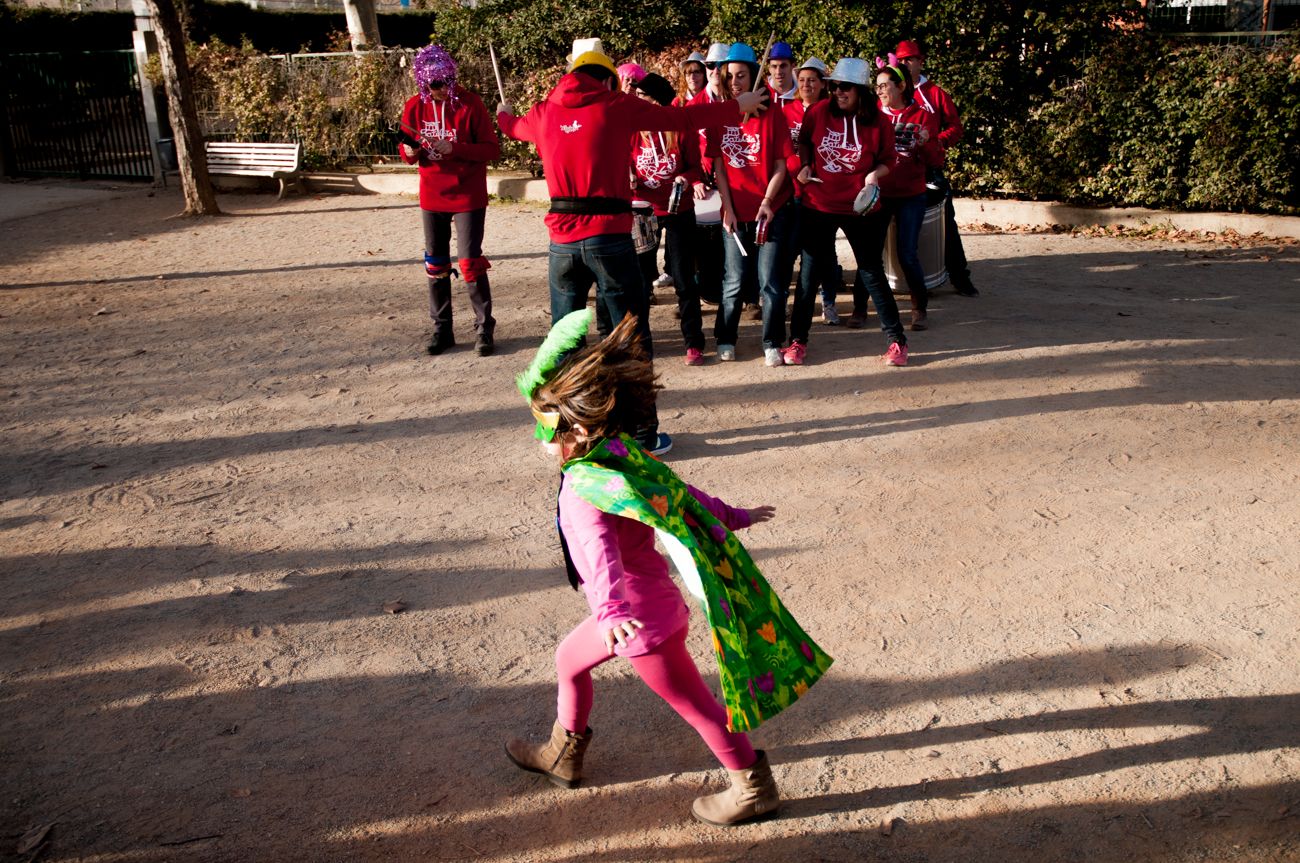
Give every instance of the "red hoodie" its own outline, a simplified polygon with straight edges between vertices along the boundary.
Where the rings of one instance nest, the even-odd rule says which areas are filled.
[[[963,129],[956,106],[949,94],[929,79],[925,79],[915,89],[915,101],[924,109],[935,116],[938,122],[939,134],[939,142],[944,149],[950,148],[962,138]]]
[[[939,142],[938,119],[915,101],[896,112],[882,104],[880,108],[882,116],[893,124],[896,159],[889,174],[880,181],[880,195],[887,197],[909,197],[924,193],[926,168],[940,166],[943,162],[943,149]],[[918,137],[920,128],[928,128],[930,137],[924,145],[919,143]]]
[[[488,202],[486,183],[487,163],[500,156],[500,144],[486,109],[480,97],[473,92],[456,87],[457,104],[453,106],[450,100],[423,102],[416,95],[406,102],[401,120],[408,134],[424,144],[417,156],[408,155],[407,148],[400,148],[401,157],[408,164],[419,164],[420,192],[420,207],[425,210],[439,212],[466,212],[486,207]],[[452,150],[447,156],[433,153],[432,144],[438,140],[452,141]]]
[[[674,180],[678,176],[684,177],[687,183],[679,203],[678,213],[694,212],[692,184],[702,181],[698,136],[694,132],[678,133],[650,132],[634,136],[632,151],[633,168],[636,179],[635,197],[652,204],[656,216],[668,215],[667,208]]]
[[[713,159],[714,171],[725,170],[737,222],[745,223],[754,222],[778,161],[784,164],[794,150],[785,113],[776,106],[777,96],[768,89],[773,107],[756,116],[750,116],[739,125],[725,125],[709,130],[707,155]],[[793,193],[793,184],[788,180],[774,195],[770,204],[773,211],[783,205]]]
[[[549,95],[523,118],[498,113],[498,123],[506,136],[535,144],[544,166],[550,197],[604,197],[631,201],[629,142],[637,131],[684,131],[736,121],[740,115],[736,101],[678,107],[659,106],[629,94],[609,90],[603,83],[581,72],[565,74]],[[631,234],[632,216],[630,212],[608,215],[548,214],[545,218],[553,243],[569,243],[604,234]]]
[[[804,117],[801,132],[801,149],[811,148],[812,177],[822,182],[810,182],[803,187],[803,200],[805,205],[820,212],[845,215],[854,214],[853,201],[863,187],[866,175],[880,165],[892,166],[895,160],[893,125],[880,113],[873,124],[860,123],[855,117],[838,117],[831,114],[832,100],[823,100],[808,109]]]

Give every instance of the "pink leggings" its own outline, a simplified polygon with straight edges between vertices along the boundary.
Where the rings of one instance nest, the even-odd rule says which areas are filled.
[[[687,627],[683,628],[648,653],[637,656],[626,657],[642,680],[696,730],[723,766],[730,770],[742,770],[755,763],[756,755],[746,735],[727,731],[726,712],[704,682],[685,646]],[[578,733],[585,731],[593,702],[591,670],[610,659],[594,615],[581,622],[560,644],[556,653],[558,680],[558,720],[567,730]]]

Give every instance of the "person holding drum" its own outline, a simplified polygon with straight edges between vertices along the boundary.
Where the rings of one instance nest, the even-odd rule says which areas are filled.
[[[810,57],[798,68],[796,76],[796,87],[798,98],[783,104],[796,152],[792,154],[788,167],[791,176],[796,177],[801,167],[797,150],[800,130],[807,109],[827,97],[825,77],[829,70],[818,57]],[[842,269],[837,263],[830,278],[819,286],[823,322],[832,326],[841,323],[836,308],[836,298],[842,283]],[[796,215],[800,212],[803,188],[796,180],[794,184]],[[810,277],[810,263],[801,257],[800,278]],[[797,244],[799,231],[797,225],[793,233]]]
[[[854,310],[847,326],[861,329],[866,323],[866,295],[870,296],[890,344],[882,360],[890,366],[906,366],[908,357],[907,338],[883,269],[883,251],[889,220],[878,211],[879,183],[888,176],[895,159],[892,125],[883,117],[871,88],[871,70],[866,60],[843,57],[829,77],[832,98],[811,107],[804,116],[799,145],[801,167],[797,178],[805,187],[800,217],[801,245],[810,276],[800,280],[791,316],[792,342],[785,355],[788,363],[802,364],[806,352],[815,292],[813,286],[824,280],[836,262],[835,233],[843,230],[855,257],[859,275],[854,287]]]
[[[886,222],[896,218],[896,252],[912,299],[911,330],[927,329],[927,290],[924,271],[919,257],[918,246],[926,208],[926,170],[941,166],[943,158],[938,139],[937,119],[913,100],[914,90],[909,70],[904,66],[887,64],[878,58],[875,85],[883,116],[893,125],[896,160],[890,172],[880,183],[881,205]]]
[[[900,63],[909,69],[916,89],[915,100],[937,120],[939,130],[938,139],[944,153],[960,141],[963,135],[963,127],[955,104],[950,95],[923,73],[925,57],[915,39],[898,42],[895,53]],[[971,298],[979,297],[979,291],[973,284],[960,233],[956,224],[951,189],[941,170],[933,172],[935,187],[945,195],[944,207],[945,221],[945,265],[950,279],[958,295]]]
[[[707,130],[700,130],[699,136],[702,159],[702,181],[694,184],[696,231],[696,283],[702,301],[712,305],[720,304],[723,273],[724,237],[721,225],[721,197],[716,188],[713,159],[707,156]],[[724,62],[729,48],[729,44],[716,42],[711,44],[704,59],[707,82],[704,90],[694,96],[687,104],[700,104],[725,101],[723,86]]]
[[[662,131],[648,132],[642,131],[633,140],[632,161],[635,180],[634,199],[649,202],[658,228],[664,229],[665,267],[674,285],[687,366],[704,365],[703,350],[705,346],[700,301],[694,274],[695,213],[691,186],[702,180],[698,136],[693,132]],[[675,97],[671,84],[656,73],[648,73],[635,87],[642,99],[662,105],[670,105]],[[643,275],[648,286],[655,278],[656,250],[639,253]]]

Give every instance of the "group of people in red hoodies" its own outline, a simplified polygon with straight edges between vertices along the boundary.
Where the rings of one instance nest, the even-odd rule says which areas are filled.
[[[677,96],[666,79],[629,64],[617,68],[596,39],[575,41],[567,72],[546,98],[521,117],[503,102],[495,119],[505,136],[535,144],[543,165],[551,203],[545,222],[550,235],[548,281],[553,322],[586,305],[594,285],[597,328],[604,337],[627,315],[635,316],[645,349],[653,356],[648,310],[652,287],[638,262],[633,240],[633,199],[650,209],[666,235],[665,265],[675,287],[687,365],[704,364],[701,295],[718,301],[714,335],[720,361],[735,360],[740,316],[747,305],[761,304],[764,358],[769,367],[804,363],[818,290],[826,323],[838,323],[834,292],[842,280],[833,243],[842,230],[858,263],[849,327],[864,327],[870,298],[888,340],[884,363],[899,366],[907,363],[907,337],[882,267],[886,232],[895,221],[900,265],[912,297],[911,329],[927,328],[926,286],[917,251],[929,185],[932,198],[946,148],[962,135],[952,98],[921,74],[922,55],[915,42],[904,40],[886,62],[843,57],[831,72],[814,57],[795,70],[790,46],[778,41],[768,53],[766,71],[750,46],[717,44],[682,63],[688,83],[695,63],[707,72],[708,88]],[[459,266],[475,315],[478,354],[492,353],[494,325],[482,239],[486,196],[485,165],[500,154],[499,143],[481,99],[455,83],[455,64],[438,45],[418,53],[415,72],[419,90],[403,111],[401,157],[420,168],[420,204],[425,225],[426,265],[434,330],[429,352],[437,355],[455,344],[450,324],[451,226],[455,225]],[[959,295],[975,296],[955,223],[948,226],[948,273]],[[667,453],[672,441],[653,418],[635,434],[646,451]],[[707,234],[696,221],[695,204],[706,209],[713,199],[722,231]],[[716,271],[721,257],[721,286],[704,284],[698,276]],[[802,263],[786,328],[795,259]]]

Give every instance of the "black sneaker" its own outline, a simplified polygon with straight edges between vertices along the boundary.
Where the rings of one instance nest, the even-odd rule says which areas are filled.
[[[482,333],[477,336],[474,348],[476,354],[481,357],[490,356],[494,351],[494,340],[491,334]]]
[[[431,355],[439,355],[448,349],[455,346],[454,336],[450,333],[443,333],[439,332],[434,334],[433,338],[427,348],[427,352]]]
[[[965,283],[960,285],[954,285],[955,290],[958,295],[964,297],[977,297],[981,294],[971,283]]]

